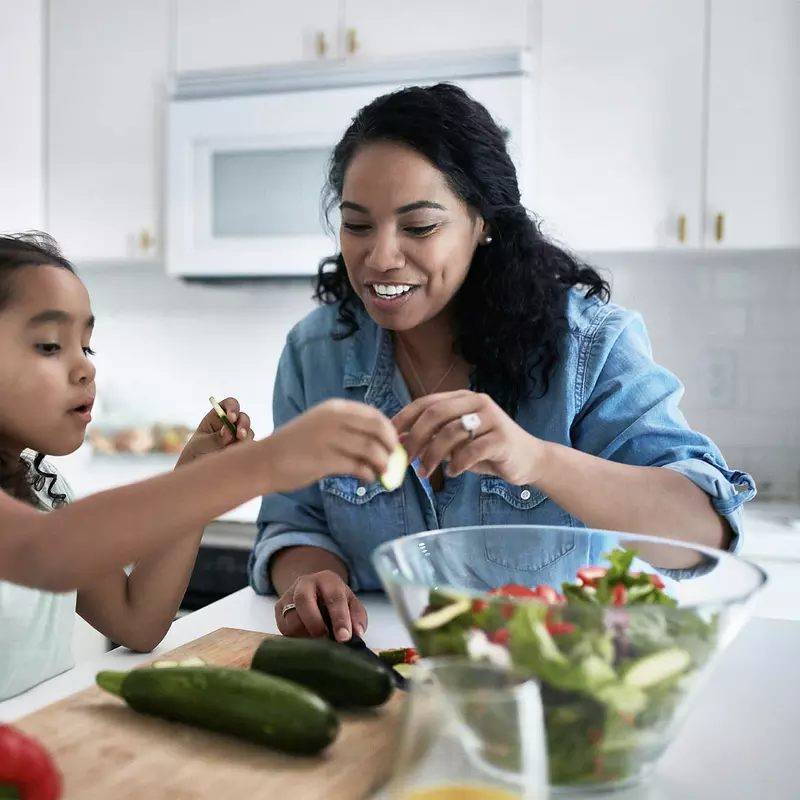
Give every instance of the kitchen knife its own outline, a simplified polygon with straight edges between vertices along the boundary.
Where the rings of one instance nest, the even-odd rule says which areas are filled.
[[[365,657],[376,659],[387,668],[389,669],[392,674],[397,688],[403,690],[408,690],[408,679],[395,669],[387,664],[353,631],[350,640],[346,642],[338,642],[333,632],[332,623],[328,610],[324,603],[320,602],[319,609],[326,627],[330,639],[364,655]]]

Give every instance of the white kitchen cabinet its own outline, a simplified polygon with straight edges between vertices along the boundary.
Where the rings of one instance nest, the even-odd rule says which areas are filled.
[[[16,0],[0,0],[0,222],[0,233],[43,228],[43,86],[43,1],[37,0],[21,3]]]
[[[340,5],[339,0],[304,0],[290,4],[279,0],[174,0],[175,69],[179,72],[261,66],[337,57],[338,49]]]
[[[796,0],[711,0],[708,109],[708,177],[706,219],[706,242],[711,246],[737,248],[800,248],[800,46],[800,2]]]
[[[539,127],[533,209],[544,218],[545,230],[574,248],[584,250],[626,250],[698,246],[700,239],[702,180],[704,24],[704,3],[692,0],[542,0],[540,86],[533,113]]]
[[[79,262],[153,257],[159,248],[162,133],[169,47],[169,0],[141,0],[135,3],[109,3],[104,0],[49,0],[48,139],[48,179],[47,222],[50,232],[60,241],[68,257]]]
[[[525,0],[504,0],[489,7],[481,0],[407,0],[401,4],[376,3],[372,0],[342,0],[344,7],[344,53],[348,56],[376,58],[409,55],[423,55],[444,52],[529,47],[530,16],[534,11],[536,3]]]

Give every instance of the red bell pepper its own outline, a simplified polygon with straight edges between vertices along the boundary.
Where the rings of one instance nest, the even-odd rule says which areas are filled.
[[[594,586],[597,581],[604,577],[607,573],[607,568],[600,566],[588,566],[577,569],[577,577],[582,585],[590,586]]]
[[[536,596],[540,599],[549,604],[561,604],[565,599],[554,589],[548,585],[538,585],[535,590]]]
[[[558,636],[573,633],[576,629],[576,624],[569,622],[555,622],[553,623],[549,623],[546,627],[551,636]]]
[[[489,643],[505,646],[507,645],[510,638],[510,633],[507,628],[502,628],[487,636]]]
[[[499,596],[529,598],[537,596],[535,590],[523,586],[511,584],[490,590],[488,594]]]
[[[658,576],[652,573],[648,573],[648,577],[651,583],[657,588],[663,590],[665,587],[663,580]],[[633,578],[637,578],[643,573],[639,572],[633,572],[629,574]]]
[[[7,725],[0,725],[0,786],[11,786],[17,789],[22,800],[58,800],[61,796],[62,783],[61,776],[49,754],[39,743],[17,729]]]
[[[624,606],[627,600],[627,592],[626,587],[622,584],[618,584],[612,588],[611,595],[612,604],[615,606]]]
[[[487,601],[479,599],[475,599],[472,603],[472,612],[475,614],[481,613],[489,607]]]

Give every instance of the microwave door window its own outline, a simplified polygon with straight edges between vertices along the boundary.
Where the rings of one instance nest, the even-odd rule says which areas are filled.
[[[287,149],[219,151],[212,155],[212,237],[217,238],[260,238],[317,235],[326,233],[321,208],[321,197],[331,150],[327,148]],[[338,231],[338,219],[331,213],[331,222],[334,226],[334,231]]]

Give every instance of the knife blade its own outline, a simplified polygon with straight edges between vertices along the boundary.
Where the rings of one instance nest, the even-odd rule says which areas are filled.
[[[397,688],[404,691],[408,690],[408,679],[395,669],[384,662],[364,641],[360,636],[354,632],[351,633],[351,639],[346,642],[339,642],[336,638],[333,632],[332,621],[328,610],[324,603],[320,602],[318,605],[330,639],[357,652],[367,657],[378,661],[391,672]]]

